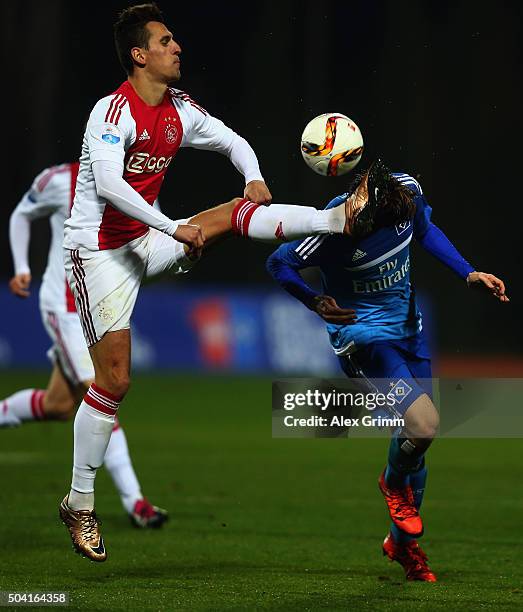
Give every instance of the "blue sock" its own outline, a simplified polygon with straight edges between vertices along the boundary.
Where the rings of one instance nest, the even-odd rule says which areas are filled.
[[[385,474],[385,481],[388,487],[393,488],[403,488],[408,484],[410,474],[416,471],[420,468],[423,452],[414,446],[409,439],[393,437],[390,443],[388,457],[388,463]]]
[[[423,456],[422,459],[419,470],[409,475],[409,483],[412,488],[414,496],[414,503],[417,509],[419,510],[421,506],[425,489],[425,485],[427,476],[427,470],[425,466],[425,461]],[[417,539],[406,534],[391,523],[390,531],[391,531],[394,541],[398,543],[409,543],[407,542]]]
[[[387,486],[394,489],[403,488],[408,484],[409,478],[409,474],[401,472],[397,470],[388,462],[385,472],[385,482]]]
[[[425,466],[425,461],[423,457],[419,470],[415,472],[410,475],[410,484],[413,491],[415,507],[419,510],[421,506],[424,494],[426,481],[427,477],[427,470]]]

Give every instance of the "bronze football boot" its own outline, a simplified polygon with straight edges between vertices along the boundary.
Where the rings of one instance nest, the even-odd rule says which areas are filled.
[[[76,552],[95,562],[102,562],[106,560],[107,556],[104,544],[103,538],[100,532],[97,518],[94,510],[73,510],[68,505],[68,496],[66,496],[61,503],[59,510],[60,517],[62,521],[68,529],[74,548]]]

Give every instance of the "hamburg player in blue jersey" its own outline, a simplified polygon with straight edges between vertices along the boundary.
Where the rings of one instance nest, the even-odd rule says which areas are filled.
[[[427,557],[416,541],[424,532],[419,510],[424,492],[427,472],[424,455],[436,434],[439,423],[438,413],[431,399],[431,365],[429,351],[422,332],[422,319],[409,278],[410,262],[409,246],[412,238],[461,277],[467,284],[485,288],[503,303],[508,301],[503,282],[493,275],[475,271],[431,220],[431,209],[418,182],[408,174],[391,173],[378,159],[366,173],[357,177],[351,190],[330,201],[327,209],[352,198],[356,212],[350,236],[318,236],[282,245],[268,259],[267,270],[286,290],[325,320],[332,347],[339,359],[342,368],[349,378],[364,378],[379,386],[383,379],[392,384],[400,380],[407,381],[412,389],[406,398],[390,408],[393,416],[405,418],[405,428],[391,439],[387,465],[379,480],[379,486],[387,505],[392,523],[383,545],[383,553],[403,566],[408,580],[437,581],[427,562]],[[320,267],[323,290],[321,295],[305,283],[299,272],[303,268]]]

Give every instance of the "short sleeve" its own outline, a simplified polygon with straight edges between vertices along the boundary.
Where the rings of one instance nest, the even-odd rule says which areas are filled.
[[[131,114],[129,104],[126,98],[119,93],[102,99],[94,107],[88,121],[85,133],[91,164],[96,161],[111,161],[123,165],[126,152],[136,139],[136,124]]]

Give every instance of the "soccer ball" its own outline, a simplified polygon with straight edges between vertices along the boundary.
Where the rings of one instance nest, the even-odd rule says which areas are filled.
[[[363,150],[363,139],[359,128],[351,119],[341,113],[326,113],[316,117],[309,122],[302,133],[301,142],[301,150],[303,158],[308,166],[317,173],[324,176],[337,176],[345,174],[354,168],[361,158]]]

